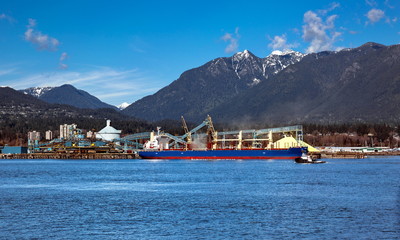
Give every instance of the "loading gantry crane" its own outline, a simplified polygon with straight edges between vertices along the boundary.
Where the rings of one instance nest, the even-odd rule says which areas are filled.
[[[186,122],[183,116],[181,116],[182,124],[183,130],[184,128],[185,135],[182,136],[186,136],[186,141],[185,148],[187,149],[189,145],[189,149],[192,142],[191,133],[188,129]]]
[[[209,136],[207,140],[209,141],[207,142],[211,144],[211,149],[214,150],[217,148],[218,136],[218,134],[213,125],[213,123],[211,118],[208,114],[206,119],[208,128],[207,129],[207,136]]]

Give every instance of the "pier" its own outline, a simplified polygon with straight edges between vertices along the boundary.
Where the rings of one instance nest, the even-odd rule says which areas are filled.
[[[334,152],[323,151],[321,152],[310,152],[309,155],[314,159],[340,158],[351,159],[362,159],[374,156],[400,156],[400,151],[374,152],[348,152],[344,151]]]
[[[324,152],[309,152],[308,154],[314,159],[328,159],[337,158],[356,159],[363,159],[367,156],[366,155],[365,153],[355,152],[326,152],[322,151]]]
[[[85,159],[89,160],[102,159],[140,159],[137,153],[30,153],[26,154],[0,154],[0,159]],[[314,159],[333,159],[337,158],[352,159],[363,159],[372,156],[400,156],[400,151],[396,151],[394,152],[365,153],[359,152],[310,152],[309,155]]]
[[[85,154],[81,154],[59,153],[31,153],[29,154],[0,154],[0,159],[89,159],[125,159],[137,159],[139,158],[137,154],[135,153],[96,153],[91,154],[89,153]]]

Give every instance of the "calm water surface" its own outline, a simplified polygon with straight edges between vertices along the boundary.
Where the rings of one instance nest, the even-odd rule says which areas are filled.
[[[278,161],[185,161],[181,160],[159,161],[131,160],[0,160],[0,239],[213,239],[400,239],[400,157],[387,158],[373,158],[358,160],[332,159],[326,164],[303,165],[284,160]]]

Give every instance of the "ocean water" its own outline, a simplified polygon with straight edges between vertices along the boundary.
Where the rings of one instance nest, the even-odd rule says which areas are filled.
[[[349,159],[329,159],[327,164],[303,165],[288,160],[270,161],[261,160],[231,161],[195,161],[173,160],[164,161],[126,160],[0,160],[0,239],[400,239],[400,157],[385,158]]]

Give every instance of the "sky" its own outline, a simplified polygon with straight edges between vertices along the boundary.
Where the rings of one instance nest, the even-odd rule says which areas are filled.
[[[281,1],[214,1],[207,0],[197,1],[130,1],[118,0],[112,1],[70,0],[66,1],[42,0],[6,0],[0,2],[0,86],[8,86],[18,90],[30,87],[57,86],[69,84],[86,91],[109,104],[118,105],[124,102],[131,103],[145,96],[153,94],[177,79],[184,71],[198,67],[215,58],[231,56],[237,52],[247,50],[259,57],[266,57],[274,50],[293,50],[306,53],[357,47],[367,42],[375,42],[387,45],[400,44],[400,0],[357,0],[327,1],[323,0]]]

